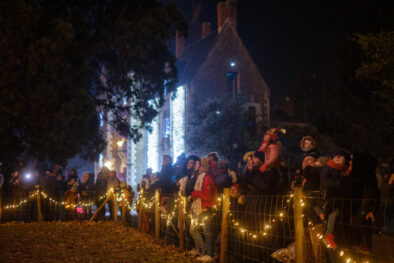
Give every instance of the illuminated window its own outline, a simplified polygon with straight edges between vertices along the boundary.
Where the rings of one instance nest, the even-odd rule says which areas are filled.
[[[227,72],[227,91],[229,95],[229,99],[230,98],[234,100],[236,97],[237,92],[238,88],[237,89],[238,81],[238,73],[236,72]]]
[[[185,133],[185,89],[182,85],[177,88],[177,95],[175,99],[171,99],[171,108],[170,106],[171,111],[172,131],[171,135],[172,145],[172,151],[174,159],[178,157],[181,153],[185,152],[185,145],[184,141]]]

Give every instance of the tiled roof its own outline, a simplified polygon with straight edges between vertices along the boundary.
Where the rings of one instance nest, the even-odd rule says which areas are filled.
[[[179,81],[183,82],[187,82],[193,79],[193,78],[199,69],[206,59],[210,51],[214,46],[217,40],[219,35],[218,35],[217,31],[215,31],[203,39],[201,39],[193,43],[186,47],[184,51],[178,59],[177,64]]]

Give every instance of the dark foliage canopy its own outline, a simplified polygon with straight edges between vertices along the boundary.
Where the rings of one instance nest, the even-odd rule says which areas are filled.
[[[226,99],[217,98],[209,100],[202,104],[194,111],[187,128],[187,142],[195,152],[199,152],[202,154],[207,154],[214,151],[219,153],[221,158],[229,160],[233,165],[242,159],[243,154],[248,151],[255,150],[260,146],[266,128],[256,115],[251,117],[243,101],[233,101]]]
[[[174,55],[169,51],[168,42],[175,34],[176,29],[185,34],[187,26],[185,20],[175,4],[171,2],[165,5],[155,0],[86,0],[82,1],[66,0],[53,1],[47,0],[7,0],[0,3],[0,158],[12,160],[18,157],[35,158],[42,160],[65,160],[79,153],[88,158],[95,158],[105,145],[99,126],[99,112],[103,113],[104,119],[121,134],[137,140],[141,137],[137,128],[148,126],[150,121],[156,116],[158,107],[164,102],[164,95],[174,90],[177,79]],[[135,125],[130,128],[129,121],[131,117],[135,119]]]

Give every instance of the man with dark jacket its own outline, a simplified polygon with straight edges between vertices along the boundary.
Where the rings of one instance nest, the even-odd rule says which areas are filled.
[[[161,193],[165,195],[171,194],[175,192],[176,191],[176,187],[175,182],[172,182],[172,177],[174,174],[174,170],[172,164],[172,158],[168,155],[164,155],[163,158],[163,164],[161,172],[160,171],[159,185],[161,189]]]

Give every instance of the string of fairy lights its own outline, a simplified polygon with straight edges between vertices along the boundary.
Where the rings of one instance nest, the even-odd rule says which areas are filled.
[[[242,225],[234,216],[234,211],[229,210],[228,214],[230,222],[233,228],[253,239],[257,239],[259,237],[267,237],[270,231],[273,227],[275,223],[283,221],[286,215],[285,212],[288,206],[284,206],[276,215],[272,215],[271,218],[264,223],[264,227],[259,231],[253,231]],[[38,190],[38,189],[29,194],[29,196],[12,203],[4,206],[4,210],[7,210],[20,208],[28,204],[28,202],[34,199],[39,195],[54,205],[60,205],[66,208],[89,207],[95,205],[95,202],[80,202],[73,204],[63,201],[59,201],[49,196],[46,192]],[[123,191],[115,193],[113,189],[110,190],[97,198],[97,202],[106,199],[108,196],[113,194],[116,201],[125,205],[132,211],[141,206],[145,209],[150,209],[156,206],[156,196],[154,195],[147,199],[142,191],[138,197],[136,202],[130,203],[126,195]],[[186,206],[186,198],[178,195],[175,199],[171,212],[166,211],[162,205],[160,210],[161,214],[161,218],[166,222],[167,226],[171,224],[173,219],[176,218],[178,207],[178,203],[182,201],[183,215],[187,215]],[[195,224],[203,226],[208,217],[201,218],[190,213],[188,217],[191,221],[191,225]],[[344,259],[344,262],[349,263],[357,263],[342,249],[338,248],[337,251],[339,257]],[[220,207],[225,197],[224,195],[217,197],[217,201],[212,210],[212,217],[216,215],[216,212],[220,210]],[[290,194],[285,202],[289,205],[295,194]],[[321,240],[324,238],[324,234],[320,232],[316,234],[317,238]],[[314,230],[315,230],[315,226],[311,220],[306,224]],[[301,207],[305,207],[305,200],[300,198]],[[329,244],[326,248],[331,248]],[[368,261],[364,261],[364,263],[368,263]]]

